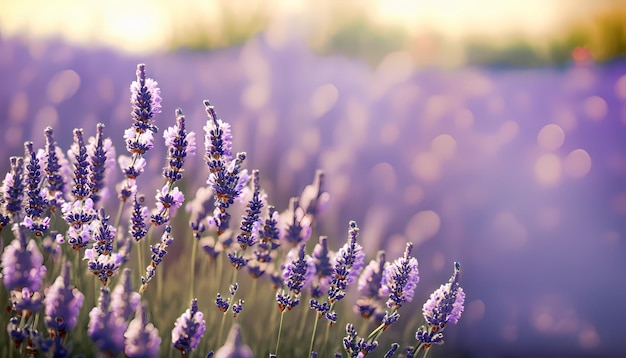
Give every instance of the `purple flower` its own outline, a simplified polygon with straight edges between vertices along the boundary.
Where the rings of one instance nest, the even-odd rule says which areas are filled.
[[[96,137],[90,137],[87,149],[89,157],[90,169],[89,182],[91,193],[90,197],[93,201],[95,206],[102,198],[106,198],[107,191],[105,187],[105,179],[108,171],[114,166],[116,154],[110,138],[103,138],[104,134],[104,124],[98,122],[97,127]]]
[[[237,236],[237,240],[240,245],[241,249],[245,250],[249,246],[253,246],[257,243],[259,234],[260,217],[261,211],[264,205],[263,203],[264,199],[260,196],[259,171],[255,169],[252,173],[253,183],[253,191],[252,198],[249,202],[245,210],[245,215],[242,220],[240,227],[241,233]]]
[[[48,205],[44,195],[42,195],[41,187],[42,179],[42,172],[41,167],[43,160],[43,151],[39,152],[39,156],[33,149],[33,143],[29,141],[25,143],[26,165],[27,173],[25,177],[27,203],[25,210],[27,217],[33,221],[41,222],[41,219]],[[33,230],[37,236],[41,236],[43,231],[47,231],[48,227],[44,225],[45,226],[41,226],[42,231]],[[32,227],[41,228],[33,223]]]
[[[328,202],[330,201],[330,194],[324,190],[324,173],[319,169],[315,174],[315,178],[313,183],[306,186],[299,198],[300,206],[304,209],[306,213],[315,217],[319,214],[325,211],[328,206]]]
[[[203,313],[198,311],[197,303],[197,299],[193,299],[191,302],[191,306],[176,320],[174,329],[172,331],[172,344],[174,348],[181,352],[181,356],[185,357],[196,348],[206,329],[206,324],[203,317]]]
[[[214,358],[252,358],[253,356],[252,350],[246,345],[243,342],[241,335],[241,330],[238,324],[233,324],[231,328],[227,339],[224,345],[215,353]]]
[[[187,133],[185,126],[185,117],[183,114],[181,109],[176,109],[176,125],[165,130],[164,135],[165,143],[168,149],[167,163],[163,171],[163,175],[170,185],[173,183],[182,179],[183,166],[187,155],[195,155],[196,144],[195,137],[195,133],[191,132]]]
[[[10,307],[12,311],[17,312],[23,317],[27,317],[33,312],[37,312],[40,310],[42,302],[42,296],[37,292],[33,292],[29,288],[25,287],[21,290],[11,290],[11,305]]]
[[[71,264],[68,262],[63,266],[61,274],[47,290],[44,301],[45,309],[45,324],[54,335],[65,336],[66,333],[73,329],[76,324],[79,311],[83,303],[84,296],[81,292],[71,286],[70,281],[70,274]]]
[[[131,114],[133,121],[131,128],[127,129],[124,134],[124,138],[127,150],[131,153],[132,158],[121,156],[118,160],[125,178],[118,186],[119,195],[120,199],[124,202],[132,195],[136,192],[135,180],[143,171],[145,164],[144,154],[153,147],[153,133],[157,133],[158,129],[154,124],[152,118],[154,114],[161,112],[161,103],[160,90],[157,82],[152,79],[146,77],[145,68],[145,64],[138,64],[136,74],[138,79],[132,82],[130,87],[131,95],[130,101],[132,106],[132,110]]]
[[[170,218],[182,204],[184,200],[184,194],[175,186],[172,190],[170,184],[166,184],[159,190],[157,190],[156,199],[156,210],[151,216],[151,222],[156,226],[158,226],[168,222]]]
[[[305,254],[305,245],[301,245],[297,250],[291,250],[287,256],[287,264],[283,266],[283,279],[288,289],[295,295],[299,295],[302,289],[310,283],[315,273],[315,265],[311,256]]]
[[[331,304],[344,298],[349,285],[355,281],[363,268],[365,256],[362,246],[356,242],[359,231],[356,222],[352,221],[349,224],[349,237],[346,243],[340,248],[335,256],[334,272],[332,278],[330,287],[328,290],[328,296]]]
[[[2,254],[2,262],[0,263],[3,273],[3,282],[7,290],[19,290],[26,288],[33,292],[38,291],[41,285],[44,276],[46,272],[46,268],[43,264],[43,257],[39,250],[35,241],[31,239],[27,239],[23,227],[18,224],[13,224],[13,231],[15,238],[4,250]]]
[[[111,300],[111,309],[117,316],[121,317],[126,321],[130,319],[137,309],[137,308],[140,303],[141,297],[139,293],[133,291],[132,284],[131,270],[129,268],[125,268],[122,272],[119,282],[112,293]]]
[[[309,240],[311,235],[312,230],[311,226],[312,222],[311,216],[306,214],[303,208],[299,207],[299,199],[295,197],[290,200],[289,209],[284,212],[281,217],[283,233],[282,238],[287,245],[287,246],[294,247]]]
[[[319,243],[315,245],[312,256],[316,269],[316,273],[313,279],[313,283],[311,285],[311,296],[314,298],[319,298],[327,292],[334,272],[334,265],[333,265],[335,253],[328,249],[328,240],[326,236],[321,236],[319,239]]]
[[[403,257],[397,259],[392,263],[386,265],[381,284],[381,295],[389,297],[386,304],[390,308],[399,309],[404,303],[412,301],[414,291],[419,280],[418,262],[415,258],[410,256],[413,247],[413,243],[407,243]]]
[[[10,219],[17,217],[22,209],[22,205],[24,192],[23,173],[24,161],[22,157],[10,157],[10,172],[6,174],[2,184],[2,195],[3,201],[2,210],[6,216]],[[8,225],[8,221],[4,226]]]
[[[130,221],[129,232],[135,241],[139,241],[144,238],[147,234],[146,222],[145,221],[148,216],[148,211],[147,207],[141,205],[144,200],[144,196],[139,196],[139,198],[136,193],[133,197],[133,208],[132,215]]]
[[[111,298],[110,291],[106,288],[101,288],[97,306],[92,309],[89,314],[89,321],[87,333],[90,338],[95,344],[101,352],[105,352],[114,355],[121,353],[124,348],[124,331],[126,330],[127,324],[123,317],[117,315],[111,309]]]
[[[113,253],[109,255],[99,255],[95,249],[86,249],[84,259],[88,261],[87,265],[90,272],[97,276],[103,285],[106,286],[110,277],[114,276],[119,270],[122,264],[124,257],[118,253]]]
[[[130,90],[131,94],[130,101],[132,108],[131,116],[134,122],[132,126],[140,132],[151,131],[156,133],[157,129],[153,124],[151,120],[154,114],[161,112],[161,103],[160,90],[156,81],[150,78],[146,78],[145,68],[145,64],[138,64],[136,74],[138,79],[130,84]]]
[[[47,127],[44,132],[46,137],[44,170],[45,174],[45,186],[44,191],[46,194],[47,200],[52,207],[59,209],[63,203],[63,195],[65,194],[67,177],[63,173],[68,170],[67,165],[67,161],[62,151],[57,146],[53,136],[53,130],[51,127]]]
[[[380,322],[385,314],[385,310],[382,303],[383,298],[380,294],[381,285],[385,264],[386,264],[384,251],[379,251],[376,259],[372,260],[364,269],[359,277],[358,283],[358,287],[361,297],[355,302],[354,311],[365,318],[373,317],[375,321]]]
[[[218,118],[214,108],[207,99],[202,103],[204,103],[207,114],[209,118],[203,128],[205,132],[205,150],[208,156],[207,161],[211,173],[215,172],[220,166],[219,160],[223,166],[223,164],[232,160],[232,138],[230,124],[227,123]]]
[[[88,159],[88,155],[83,136],[83,129],[77,128],[73,130],[74,142],[71,147],[70,151],[68,151],[68,156],[71,160],[73,165],[73,187],[71,191],[76,201],[82,201],[91,197],[90,182],[89,184],[90,165]]]
[[[171,232],[171,226],[167,225],[161,238],[161,243],[150,246],[151,256],[151,262],[146,268],[146,276],[141,277],[142,286],[140,288],[140,293],[144,292],[147,289],[149,281],[153,278],[156,272],[156,268],[162,261],[164,257],[167,253],[167,247],[173,243],[174,239],[170,236]]]
[[[116,232],[116,228],[110,226],[108,222],[109,220],[109,216],[105,216],[104,209],[101,209],[97,219],[91,222],[90,227],[93,237],[94,243],[93,248],[98,255],[110,255],[113,250],[113,242],[115,238]]]
[[[124,352],[127,357],[132,358],[150,358],[157,357],[159,348],[161,341],[157,328],[151,323],[149,323],[146,312],[146,304],[143,303],[137,306],[135,317],[129,324],[127,329],[124,334],[125,340],[125,347]]]
[[[455,262],[454,267],[454,272],[449,281],[433,292],[423,307],[423,313],[424,317],[429,324],[433,326],[439,326],[442,328],[448,323],[457,324],[464,309],[465,294],[458,281],[460,270],[460,265]]]

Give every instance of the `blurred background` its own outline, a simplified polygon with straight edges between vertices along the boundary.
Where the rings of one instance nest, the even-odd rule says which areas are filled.
[[[348,220],[357,220],[369,259],[380,249],[386,249],[388,259],[399,257],[406,241],[414,241],[422,279],[413,306],[417,313],[430,293],[449,277],[453,260],[462,262],[462,284],[467,294],[466,311],[458,326],[446,330],[447,343],[438,353],[472,357],[623,357],[626,353],[623,323],[626,319],[626,56],[626,2],[570,0],[531,1],[459,0],[262,1],[258,0],[177,1],[0,1],[0,148],[5,160],[0,162],[0,173],[7,172],[9,155],[22,155],[24,140],[43,146],[43,128],[53,125],[59,145],[69,149],[72,127],[82,127],[92,136],[97,122],[104,122],[119,154],[124,151],[122,131],[130,125],[129,86],[139,62],[146,63],[148,75],[160,82],[164,111],[155,119],[161,131],[174,123],[174,110],[180,106],[200,138],[206,117],[201,100],[210,98],[221,118],[233,124],[234,150],[249,152],[246,168],[258,168],[270,201],[280,210],[313,179],[316,168],[326,172],[325,188],[333,195],[329,208],[320,218],[318,233],[328,235],[335,250],[345,240]],[[207,175],[200,155],[186,172],[189,187],[201,185]],[[148,159],[157,171],[163,166],[162,155],[151,153]]]

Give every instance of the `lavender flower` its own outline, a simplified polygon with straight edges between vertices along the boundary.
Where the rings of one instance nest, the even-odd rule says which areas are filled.
[[[122,318],[126,321],[130,319],[132,315],[136,312],[140,302],[141,297],[139,293],[133,291],[132,284],[131,271],[129,268],[125,268],[122,272],[119,282],[113,291],[111,297],[111,309],[115,315]]]
[[[87,333],[90,338],[95,344],[101,352],[105,352],[114,355],[121,353],[124,348],[124,332],[127,326],[126,322],[123,317],[118,316],[111,309],[111,298],[110,291],[106,288],[101,288],[100,295],[97,306],[92,309],[89,314],[89,321]]]
[[[104,134],[104,124],[98,122],[96,130],[96,137],[89,137],[89,144],[87,148],[89,159],[90,168],[89,181],[91,195],[90,197],[96,206],[101,199],[106,197],[107,193],[105,185],[105,180],[107,172],[114,166],[115,160],[115,149],[110,138],[103,138]]]
[[[364,269],[358,280],[358,287],[361,297],[356,302],[354,308],[355,312],[360,314],[362,317],[367,318],[373,317],[376,321],[380,322],[385,312],[381,303],[382,297],[380,294],[381,285],[385,264],[386,264],[384,251],[379,251],[375,260],[371,260],[369,264]]]
[[[454,262],[454,272],[448,282],[433,292],[423,307],[423,315],[427,322],[427,326],[421,326],[417,331],[415,337],[425,349],[429,349],[431,345],[436,344],[440,345],[444,343],[443,336],[443,332],[449,322],[456,325],[464,309],[465,294],[458,281],[459,280],[460,266],[458,262]]]
[[[27,174],[25,178],[27,201],[25,209],[26,216],[24,219],[25,226],[39,237],[49,228],[50,218],[43,218],[44,211],[47,209],[48,204],[45,198],[45,193],[41,192],[42,176],[41,165],[43,152],[39,152],[39,156],[33,149],[33,143],[29,141],[25,143],[25,149],[27,160],[26,164]]]
[[[203,313],[198,311],[197,303],[197,299],[192,299],[190,308],[176,320],[174,329],[172,331],[172,344],[175,349],[181,352],[182,357],[184,358],[192,351],[196,348],[206,329],[206,324],[203,317]]]
[[[381,284],[381,295],[388,296],[389,298],[386,303],[389,308],[399,309],[404,303],[412,301],[413,296],[416,285],[419,281],[418,263],[416,259],[410,256],[413,247],[413,243],[407,243],[403,257],[396,259],[393,263],[386,265]]]
[[[73,130],[74,137],[74,141],[68,155],[72,160],[74,169],[73,172],[73,187],[71,191],[76,201],[82,201],[88,198],[90,198],[91,194],[89,179],[89,170],[90,165],[88,159],[88,155],[85,143],[83,137],[83,130],[78,128]]]
[[[173,243],[174,239],[170,236],[171,232],[171,226],[167,225],[165,229],[159,244],[150,246],[151,256],[151,263],[146,268],[146,276],[141,277],[142,286],[140,288],[140,293],[142,293],[147,289],[149,281],[153,278],[156,272],[156,268],[162,261],[164,257],[167,253],[167,247]]]
[[[260,194],[259,173],[258,169],[252,172],[253,184],[253,194],[252,198],[248,203],[246,210],[245,209],[246,214],[243,218],[240,227],[241,233],[237,236],[237,240],[240,245],[241,249],[245,250],[249,246],[254,246],[258,240],[258,234],[260,222],[260,217],[261,211],[264,205],[263,203],[264,199]]]
[[[246,157],[246,152],[238,153],[233,159],[232,150],[232,138],[230,130],[230,125],[217,118],[214,108],[207,99],[204,103],[207,114],[209,118],[203,128],[205,132],[205,147],[206,155],[205,159],[209,168],[209,176],[207,182],[213,188],[215,195],[215,204],[216,210],[214,217],[218,227],[218,236],[228,229],[230,215],[226,211],[231,204],[241,195],[243,189],[247,183],[249,178],[246,170],[240,168]]]
[[[305,254],[305,245],[300,245],[299,250],[292,250],[288,253],[287,260],[287,264],[283,266],[283,279],[289,291],[296,295],[300,294],[301,290],[310,283],[315,273],[315,265],[312,258],[308,255]]]
[[[137,242],[144,238],[147,234],[147,232],[145,220],[148,215],[148,211],[147,207],[141,205],[144,201],[144,196],[139,196],[135,193],[133,197],[133,209],[130,221],[129,232],[133,239]]]
[[[324,173],[319,169],[315,174],[314,182],[310,185],[307,185],[300,196],[299,202],[304,211],[314,217],[325,211],[330,200],[330,194],[324,190]]]
[[[48,288],[44,301],[45,309],[45,323],[49,330],[52,336],[59,336],[63,337],[68,332],[73,329],[76,324],[79,311],[83,303],[84,296],[81,292],[71,286],[70,281],[70,273],[71,265],[68,261],[63,267],[61,272],[61,276],[57,277],[53,285]]]
[[[46,272],[46,268],[43,264],[43,258],[35,241],[31,239],[27,239],[23,227],[18,224],[14,224],[12,229],[15,239],[7,246],[2,254],[2,260],[1,264],[3,275],[3,282],[7,290],[22,290],[22,288],[26,288],[33,292],[38,291]]]
[[[241,330],[238,324],[233,324],[231,328],[227,339],[224,345],[215,353],[214,358],[252,358],[253,354],[251,350],[248,346],[243,343],[241,336]]]
[[[97,220],[93,221],[90,226],[90,230],[93,234],[94,244],[92,248],[86,250],[84,259],[88,261],[88,268],[92,273],[98,277],[102,284],[106,286],[108,279],[118,272],[123,260],[123,256],[118,253],[113,253],[113,242],[115,238],[116,230],[108,224],[109,217],[104,214],[104,209],[101,209]]]
[[[181,205],[184,200],[184,194],[175,186],[172,190],[169,184],[165,184],[160,190],[157,190],[156,199],[156,210],[151,216],[151,221],[155,226],[159,226],[165,223],[169,222],[170,218]]]
[[[153,324],[148,322],[145,303],[141,303],[137,308],[135,318],[130,322],[126,331],[124,334],[125,340],[125,347],[124,352],[127,357],[132,358],[150,358],[157,357],[159,348],[161,341],[157,328]]]
[[[185,117],[183,114],[181,109],[176,109],[176,125],[165,130],[164,134],[165,144],[168,149],[168,153],[167,164],[163,171],[163,175],[171,186],[171,184],[182,179],[183,166],[187,155],[195,155],[196,145],[195,133],[191,132],[187,133],[185,126]]]
[[[32,292],[29,288],[25,287],[21,290],[12,290],[11,293],[11,300],[10,298],[11,305],[9,309],[15,312],[18,312],[19,315],[26,318],[32,313],[40,310],[42,302],[42,296],[37,292]]]
[[[289,209],[281,215],[281,220],[283,223],[283,232],[282,239],[288,245],[286,246],[294,247],[304,242],[307,242],[310,238],[312,230],[311,226],[312,222],[311,217],[305,213],[304,209],[299,206],[299,199],[295,197],[290,200]]]
[[[138,64],[136,74],[138,79],[132,82],[130,87],[131,95],[130,101],[132,106],[132,110],[131,114],[133,121],[131,128],[127,129],[124,134],[127,150],[131,153],[132,157],[128,157],[124,156],[119,158],[119,164],[126,178],[118,187],[120,199],[124,202],[133,194],[136,192],[135,179],[144,171],[145,163],[144,154],[153,147],[153,133],[157,133],[158,129],[154,124],[152,118],[154,114],[161,112],[161,103],[160,90],[157,82],[150,78],[146,78],[145,68],[145,64]]]
[[[312,256],[316,269],[316,273],[311,284],[311,296],[314,298],[319,298],[327,292],[334,272],[334,265],[333,265],[335,253],[329,250],[328,245],[328,240],[326,236],[321,236],[319,239],[319,243],[315,245]]]
[[[25,189],[23,181],[23,171],[24,161],[22,157],[10,157],[10,172],[6,174],[2,184],[2,193],[3,203],[2,207],[3,215],[7,217],[10,221],[3,218],[2,221],[3,227],[14,221],[18,218],[22,208],[24,189]]]
[[[349,237],[347,241],[338,251],[335,257],[334,273],[332,278],[331,285],[328,291],[328,295],[330,303],[344,299],[348,286],[354,282],[363,268],[364,264],[365,254],[361,245],[356,242],[359,231],[356,222],[352,221],[349,224]]]
[[[44,131],[46,139],[45,152],[45,163],[44,167],[46,183],[44,190],[48,202],[52,210],[60,209],[62,204],[64,203],[63,196],[65,195],[66,185],[66,176],[63,175],[64,169],[67,170],[67,161],[62,151],[57,146],[53,136],[53,129],[48,126]]]

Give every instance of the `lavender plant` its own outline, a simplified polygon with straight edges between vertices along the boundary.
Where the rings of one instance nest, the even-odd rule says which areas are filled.
[[[294,356],[307,356],[364,357],[386,345],[385,357],[395,356],[403,343],[383,336],[392,324],[402,321],[406,330],[412,330],[411,310],[401,309],[413,300],[419,279],[418,263],[413,254],[413,243],[408,243],[402,257],[388,263],[382,250],[366,265],[365,245],[358,242],[360,229],[354,220],[349,223],[347,241],[337,249],[332,248],[336,240],[320,233],[316,224],[331,200],[321,171],[316,172],[313,182],[288,202],[281,214],[263,189],[261,171],[244,169],[246,152],[233,153],[233,136],[230,124],[218,118],[212,103],[203,101],[207,117],[204,129],[206,183],[193,189],[183,176],[185,166],[196,151],[196,134],[188,129],[182,110],[176,110],[176,123],[164,131],[165,164],[161,172],[165,183],[157,188],[145,187],[136,180],[144,172],[154,173],[143,156],[157,145],[153,135],[158,132],[155,114],[161,113],[161,94],[156,81],[146,76],[146,65],[139,64],[131,88],[131,125],[122,135],[128,154],[117,157],[112,139],[104,137],[104,124],[97,124],[95,134],[85,141],[85,129],[75,128],[72,132],[73,143],[66,156],[53,137],[53,128],[44,129],[45,147],[37,150],[32,142],[26,142],[24,157],[9,157],[10,171],[5,176],[0,197],[0,229],[10,226],[12,232],[3,231],[1,260],[2,282],[9,308],[2,316],[8,327],[6,339],[12,342],[0,354],[59,357],[100,354],[107,356],[150,357],[168,355],[221,357]],[[453,277],[432,294],[423,307],[424,324],[415,328],[417,344],[405,348],[407,358],[431,352],[433,345],[442,345],[444,328],[459,322],[466,296],[460,285],[460,265],[455,263]],[[123,178],[117,185],[117,198],[107,196],[109,181],[116,158]],[[150,213],[142,193],[155,192],[155,208]],[[327,322],[323,338],[317,337],[319,321]],[[156,243],[151,236],[156,229],[162,238]],[[186,213],[177,212],[187,199]],[[118,208],[113,221],[108,214]],[[150,263],[146,266],[142,260],[149,255]],[[250,275],[237,275],[242,269]],[[230,332],[224,341],[222,332]],[[313,315],[313,324],[306,319]]]

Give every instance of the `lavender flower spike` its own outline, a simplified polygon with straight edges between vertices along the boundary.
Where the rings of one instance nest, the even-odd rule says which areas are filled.
[[[52,210],[60,209],[64,201],[63,197],[65,193],[67,176],[62,174],[70,169],[67,166],[67,160],[62,151],[58,148],[53,136],[53,130],[51,127],[47,127],[44,132],[46,137],[45,154],[45,162],[44,169],[46,181],[44,191]]]
[[[10,157],[10,166],[11,170],[6,175],[2,183],[2,197],[3,201],[2,206],[3,215],[12,221],[16,221],[22,209],[22,205],[24,190],[23,175],[24,159],[21,157]],[[11,221],[3,220],[3,226],[6,226]]]
[[[227,339],[224,345],[215,353],[214,358],[252,358],[253,354],[251,350],[248,346],[243,343],[241,336],[241,330],[239,325],[235,323],[231,328]]]
[[[124,334],[127,324],[123,317],[118,316],[111,309],[111,296],[110,291],[106,288],[101,288],[100,296],[98,301],[98,305],[91,310],[89,314],[88,335],[101,352],[105,352],[114,355],[121,353],[124,348]]]
[[[197,299],[193,299],[191,302],[191,306],[176,320],[174,329],[172,331],[172,343],[173,347],[181,352],[182,358],[186,358],[188,354],[196,348],[206,329],[206,324],[203,317],[203,313],[198,311]]]
[[[163,171],[163,176],[170,185],[182,179],[183,167],[185,160],[188,155],[195,156],[196,148],[196,140],[194,131],[187,133],[185,126],[185,117],[180,109],[176,109],[176,125],[165,130],[163,136],[165,140],[165,144],[168,149],[167,164]]]
[[[138,305],[135,317],[129,324],[127,329],[124,334],[125,338],[125,347],[124,352],[127,357],[132,358],[153,358],[158,356],[158,352],[161,341],[158,330],[153,324],[148,322],[146,311],[146,304],[144,303]]]
[[[396,259],[393,263],[386,265],[381,284],[381,295],[388,295],[387,307],[391,308],[398,309],[406,302],[411,302],[413,297],[414,291],[419,280],[418,262],[415,258],[410,256],[413,247],[413,243],[407,243],[403,257]]]
[[[166,227],[159,244],[152,245],[150,246],[151,256],[151,263],[146,268],[146,276],[141,278],[142,285],[140,288],[140,293],[142,293],[147,289],[149,281],[153,278],[156,272],[156,268],[162,261],[164,257],[167,253],[167,247],[173,243],[174,239],[170,236],[171,232],[171,226],[166,226]]]
[[[111,309],[117,316],[121,317],[126,321],[130,319],[137,309],[141,299],[140,293],[133,291],[132,284],[131,271],[128,267],[122,271],[122,275],[118,284],[113,291],[111,297]]]
[[[43,257],[39,250],[35,241],[31,239],[27,239],[23,226],[17,224],[13,224],[13,231],[15,238],[5,249],[1,256],[2,261],[0,264],[2,268],[3,276],[3,283],[8,290],[19,290],[26,288],[33,292],[38,291],[46,272],[46,268],[43,264]]]
[[[79,311],[83,303],[84,297],[81,292],[71,286],[70,281],[70,273],[71,265],[68,261],[62,268],[61,276],[59,276],[48,290],[44,300],[45,310],[45,323],[49,330],[52,336],[60,335],[62,338],[68,332],[73,329],[76,324]]]
[[[91,191],[91,198],[96,206],[102,198],[106,198],[108,192],[105,186],[105,180],[107,173],[115,164],[115,149],[110,138],[104,138],[104,124],[98,122],[97,127],[96,137],[90,137],[87,149],[89,154],[90,171],[89,178],[89,183]]]
[[[431,294],[429,300],[424,304],[423,309],[424,317],[430,325],[443,327],[448,323],[457,324],[464,309],[465,294],[458,281],[460,270],[460,264],[455,261],[454,268],[454,272],[449,281]]]

